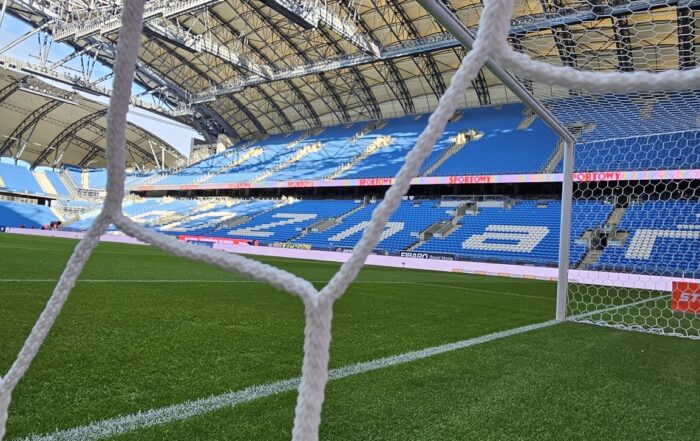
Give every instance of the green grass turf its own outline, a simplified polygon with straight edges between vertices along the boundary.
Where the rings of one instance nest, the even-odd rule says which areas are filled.
[[[214,283],[241,280],[238,276],[166,255],[148,247],[100,243],[33,366],[15,391],[8,427],[8,439],[83,425],[99,420],[297,376],[302,355],[303,311],[300,300],[258,283]],[[403,439],[697,439],[700,432],[700,343],[692,341],[632,333],[575,324],[567,324],[332,382],[329,387],[322,428],[322,439]],[[366,267],[358,279],[366,283],[355,284],[335,307],[331,367],[393,355],[552,319],[554,308],[554,283]],[[8,279],[34,280],[57,279],[75,243],[69,240],[0,235],[0,306],[0,372],[6,372],[55,284],[51,281],[15,282]],[[289,439],[296,395],[290,392],[178,422],[145,429],[119,437],[124,440]],[[338,264],[261,258],[315,282],[319,287],[336,272]],[[141,283],[134,280],[191,280],[177,283]],[[96,284],[95,279],[124,281]]]

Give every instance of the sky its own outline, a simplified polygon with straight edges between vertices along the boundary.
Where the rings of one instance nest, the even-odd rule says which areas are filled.
[[[203,139],[194,129],[179,122],[140,108],[132,108],[127,117],[129,121],[151,132],[174,147],[186,156],[189,154],[192,138]],[[31,37],[14,47],[2,53],[2,55],[38,64],[39,38],[45,38],[46,34],[40,33]],[[4,48],[8,44],[31,30],[31,26],[13,17],[6,14],[0,26],[0,48]],[[73,49],[68,45],[60,43],[51,43],[48,59],[48,66],[72,53]],[[77,75],[81,73],[81,60],[77,57],[58,70],[68,74]],[[97,62],[91,75],[93,79],[99,78],[111,72],[110,68]],[[85,98],[108,104],[109,98],[78,92]],[[139,94],[145,90],[134,83],[133,94]],[[111,79],[99,84],[104,87],[111,88]],[[149,94],[139,97],[144,101],[151,101]],[[70,89],[68,86],[52,82],[50,83],[59,87]]]

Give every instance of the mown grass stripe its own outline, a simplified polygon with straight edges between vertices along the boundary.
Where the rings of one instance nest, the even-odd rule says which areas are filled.
[[[103,439],[132,432],[141,429],[186,419],[221,409],[235,406],[262,398],[295,390],[300,380],[296,378],[246,388],[241,390],[185,402],[173,405],[109,419],[94,422],[87,425],[61,431],[40,435],[34,435],[24,438],[16,438],[15,441],[87,441]],[[329,380],[335,380],[406,363],[524,333],[551,326],[560,322],[551,320],[447,344],[427,348],[398,355],[376,359],[368,362],[357,363],[329,371]]]

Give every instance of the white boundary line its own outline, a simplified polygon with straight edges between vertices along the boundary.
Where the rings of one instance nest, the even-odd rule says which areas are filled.
[[[301,378],[295,378],[251,387],[218,395],[136,413],[94,422],[83,426],[41,435],[34,435],[24,438],[16,438],[15,441],[93,441],[128,433],[141,429],[186,419],[225,408],[232,407],[266,397],[295,390]],[[469,339],[369,361],[330,370],[329,377],[331,381],[410,362],[520,334],[552,326],[560,322],[551,320],[544,322],[528,325]]]
[[[618,305],[605,308],[598,310],[587,312],[567,317],[566,321],[579,321],[597,314],[602,314],[616,310],[621,309],[632,307],[649,302],[671,297],[671,294],[666,294],[661,296],[646,298],[648,299],[641,299],[631,303],[627,304]],[[581,321],[587,324],[592,322]]]
[[[542,300],[555,301],[554,297],[537,296],[506,291],[498,291],[455,285],[447,285],[408,281],[385,281],[357,280],[352,284],[403,284],[459,290],[467,292],[485,293],[499,295],[529,298]],[[262,282],[251,280],[221,280],[211,279],[209,280],[195,279],[96,279],[79,279],[77,283],[152,283],[211,283],[234,284],[238,283],[253,284],[262,284]],[[0,283],[54,283],[58,280],[52,279],[0,279]],[[312,280],[311,283],[327,283],[327,280]]]

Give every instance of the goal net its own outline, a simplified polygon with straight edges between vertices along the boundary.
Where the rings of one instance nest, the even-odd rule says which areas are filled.
[[[563,87],[522,77],[521,81],[575,139],[570,238],[569,279],[566,314],[568,319],[623,329],[700,339],[700,111],[700,90],[665,90],[662,86],[653,91],[591,92],[583,88]],[[583,72],[654,72],[690,70],[696,66],[697,58],[694,47],[698,13],[691,4],[671,1],[641,0],[582,1],[548,0],[533,2],[518,0],[515,6],[509,42],[516,51],[552,65],[564,65]],[[564,173],[563,162],[554,161],[551,172]]]
[[[700,88],[700,69],[695,69],[696,14],[691,3],[668,0],[556,1],[497,0],[448,2],[464,25],[478,29],[474,49],[468,52],[429,122],[379,206],[350,257],[324,288],[318,290],[309,282],[280,269],[238,256],[182,243],[149,230],[122,215],[121,203],[124,195],[125,127],[143,18],[143,0],[124,2],[106,136],[109,179],[103,210],[74,251],[46,307],[7,374],[0,379],[0,440],[3,436],[12,392],[29,368],[102,233],[112,224],[124,233],[172,254],[212,265],[264,282],[298,297],[305,305],[304,356],[292,437],[298,441],[317,441],[327,379],[333,305],[353,282],[430,151],[463,98],[468,85],[483,82],[478,76],[486,63],[498,64],[516,75],[521,83],[576,140],[574,188],[571,198],[564,184],[564,226],[571,216],[571,228],[564,228],[564,255],[571,253],[564,263],[560,286],[567,288],[566,311],[569,319],[635,330],[700,339],[698,300],[700,226],[698,202],[697,113],[699,100],[695,92],[682,92]],[[564,173],[565,184],[571,179],[568,168],[554,157],[549,171]],[[559,145],[558,156],[569,159],[571,150]]]

